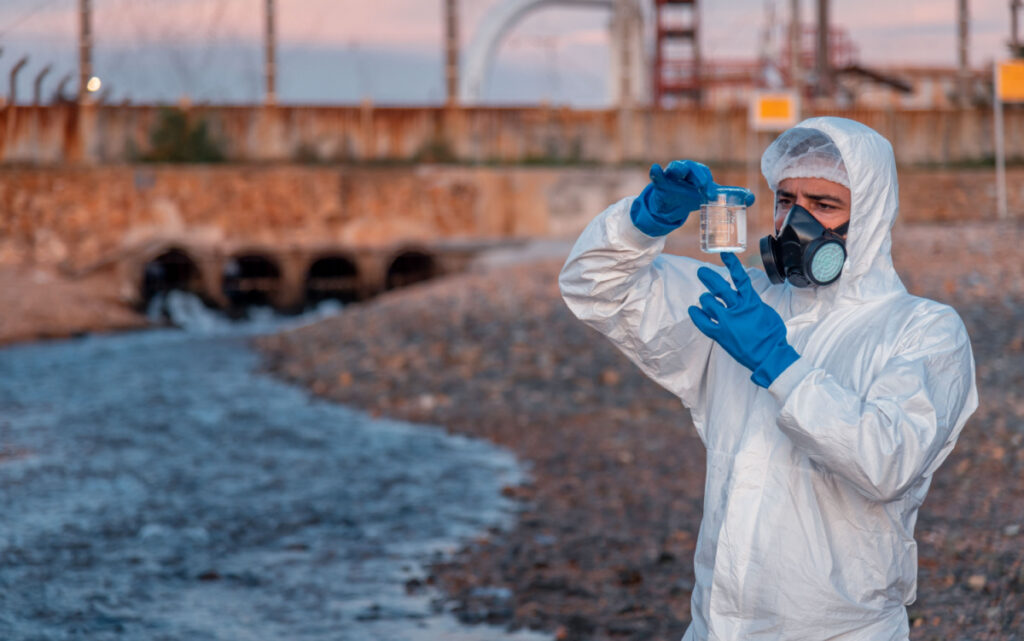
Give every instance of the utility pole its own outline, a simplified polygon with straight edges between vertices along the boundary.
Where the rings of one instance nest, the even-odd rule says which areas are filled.
[[[790,5],[789,46],[790,58],[788,62],[789,66],[790,85],[799,92],[801,91],[801,78],[802,36],[801,38],[802,29],[800,17],[800,0],[791,0]]]
[[[636,100],[641,94],[641,79],[635,76],[642,72],[639,66],[643,64],[642,49],[643,17],[639,6],[639,0],[615,0],[612,7],[612,18],[609,24],[611,41],[611,61],[609,81],[612,85],[610,93],[614,106],[620,109],[633,108]],[[550,68],[556,66],[552,56],[548,63]]]
[[[1011,40],[1009,44],[1011,51],[1011,55],[1015,58],[1020,58],[1024,57],[1024,45],[1019,38],[1018,16],[1022,5],[1022,0],[1010,0],[1011,22]]]
[[[625,109],[631,107],[632,100],[630,74],[632,61],[631,56],[631,21],[630,8],[625,0],[617,4],[619,23],[618,37],[620,38],[620,72],[617,80],[619,84],[619,102],[618,107]],[[554,59],[549,59],[549,65],[556,68]]]
[[[968,7],[968,0],[958,0],[958,99],[959,107],[966,107],[970,104],[971,81],[968,57],[969,20]]]
[[[775,0],[765,0],[765,20],[759,44],[758,60],[759,64],[760,83],[768,83],[771,77],[770,69],[773,63],[777,64],[777,53],[775,49],[774,38],[776,29],[775,12]],[[770,88],[777,88],[769,85]]]
[[[459,42],[458,19],[458,0],[445,0],[445,43],[446,65],[445,69],[446,87],[446,104],[453,107],[458,101],[459,67]]]
[[[829,0],[818,0],[818,18],[816,60],[816,69],[819,95],[828,96],[832,95],[829,38]]]
[[[265,96],[264,101],[265,105],[276,105],[276,77],[275,20],[274,0],[265,0]]]
[[[77,98],[80,105],[89,101],[89,95],[88,84],[93,75],[92,62],[92,48],[93,44],[91,22],[92,17],[91,6],[92,0],[79,0],[79,81]]]

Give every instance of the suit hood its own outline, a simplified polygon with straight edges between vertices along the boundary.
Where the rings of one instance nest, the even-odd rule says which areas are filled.
[[[782,297],[788,302],[793,316],[811,312],[816,316],[832,307],[860,304],[906,291],[893,266],[891,255],[891,231],[898,214],[898,184],[894,154],[891,144],[873,129],[853,120],[833,117],[820,117],[804,120],[796,127],[816,130],[829,138],[839,150],[847,171],[851,194],[851,214],[846,240],[847,257],[839,280],[834,285],[801,289],[786,282],[770,289],[783,288]],[[770,163],[777,161],[778,153],[772,148],[787,136],[786,132],[766,150],[762,160],[762,171],[771,185],[773,172]]]

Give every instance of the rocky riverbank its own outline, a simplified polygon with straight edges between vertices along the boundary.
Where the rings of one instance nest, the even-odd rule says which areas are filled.
[[[495,531],[473,542],[448,562],[437,564],[423,580],[443,587],[461,618],[548,630],[561,639],[678,640],[687,626],[693,577],[692,559],[701,512],[704,470],[703,449],[679,401],[649,381],[601,337],[573,318],[560,300],[555,279],[561,261],[499,266],[392,293],[316,325],[258,341],[270,370],[327,398],[389,416],[442,425],[454,432],[486,438],[510,448],[532,466],[532,482],[504,490],[523,504],[519,525],[509,532]],[[896,229],[894,256],[910,291],[955,305],[967,323],[975,349],[981,404],[953,454],[937,474],[918,526],[920,574],[919,599],[910,609],[914,639],[1016,639],[1024,625],[1024,353],[1024,271],[1019,250],[1024,234],[1017,224],[903,226]],[[674,249],[694,247],[693,237],[681,236]]]

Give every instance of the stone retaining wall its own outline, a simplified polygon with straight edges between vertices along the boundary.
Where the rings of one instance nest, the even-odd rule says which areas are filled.
[[[609,203],[640,191],[647,182],[646,171],[638,168],[495,168],[430,165],[373,168],[285,165],[194,166],[116,165],[112,166],[51,168],[10,167],[0,170],[0,264],[61,265],[74,272],[116,257],[118,250],[171,237],[208,246],[217,244],[274,246],[285,250],[290,245],[331,244],[356,248],[379,248],[401,243],[486,240],[573,235]],[[995,220],[994,172],[990,170],[934,170],[908,169],[901,171],[901,221]],[[746,170],[713,167],[719,183],[758,185],[758,202],[750,212],[751,237],[768,227],[771,195],[758,175]],[[1012,168],[1008,174],[1010,211],[1024,218],[1024,168]]]

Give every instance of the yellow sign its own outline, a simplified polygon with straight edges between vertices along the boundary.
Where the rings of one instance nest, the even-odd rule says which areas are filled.
[[[752,128],[757,131],[779,131],[787,129],[795,125],[799,119],[799,102],[797,94],[791,91],[758,91],[753,95],[750,111],[750,119]]]
[[[997,66],[997,78],[996,82],[997,96],[1002,102],[1024,102],[1024,60],[1015,60],[1013,61],[999,62]]]

